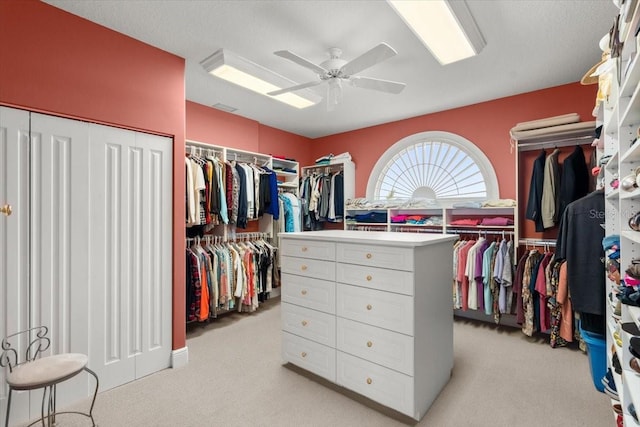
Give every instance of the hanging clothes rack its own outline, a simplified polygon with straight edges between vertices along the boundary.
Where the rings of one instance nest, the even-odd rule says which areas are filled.
[[[547,148],[556,148],[573,146],[578,145],[589,145],[594,141],[593,131],[590,131],[589,135],[559,139],[548,139],[543,141],[525,142],[515,141],[515,145],[520,152],[529,151]],[[512,148],[514,144],[514,141],[512,141]]]

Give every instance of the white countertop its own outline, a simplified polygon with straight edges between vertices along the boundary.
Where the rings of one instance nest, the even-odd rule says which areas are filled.
[[[451,234],[406,233],[398,232],[373,232],[349,230],[327,230],[325,231],[317,231],[286,233],[279,233],[278,236],[283,239],[287,238],[301,240],[317,240],[350,243],[367,243],[382,244],[390,246],[401,246],[412,247],[423,246],[450,241],[451,242],[458,240],[459,236]]]

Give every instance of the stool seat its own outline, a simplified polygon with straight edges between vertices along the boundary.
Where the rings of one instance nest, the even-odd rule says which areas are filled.
[[[66,380],[76,375],[86,367],[89,359],[86,355],[77,353],[67,353],[43,357],[27,363],[21,364],[9,374],[6,379],[9,386],[15,390],[28,390],[40,388],[53,385]]]

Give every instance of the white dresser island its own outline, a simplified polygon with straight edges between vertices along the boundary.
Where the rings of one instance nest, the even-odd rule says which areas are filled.
[[[453,362],[452,247],[457,236],[430,234],[335,230],[281,234],[282,308],[282,362],[293,364],[417,420],[421,419],[450,378]]]

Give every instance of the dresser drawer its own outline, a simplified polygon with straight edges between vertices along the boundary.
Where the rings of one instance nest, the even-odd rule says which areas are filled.
[[[284,273],[288,273],[308,277],[316,278],[331,281],[335,281],[335,262],[310,259],[287,256],[283,256],[281,259],[281,271]]]
[[[343,284],[337,284],[336,310],[338,316],[413,336],[414,332],[413,322],[414,318],[413,297]]]
[[[414,351],[413,338],[409,336],[338,317],[337,324],[336,349],[403,373],[413,377],[414,371]]]
[[[284,285],[281,288],[281,301],[299,305],[328,313],[335,314],[335,282],[332,282],[284,273],[281,275],[281,280]]]
[[[412,272],[406,271],[392,270],[352,264],[338,263],[336,266],[336,281],[342,283],[361,286],[370,288],[409,295],[413,295],[414,291],[414,276]]]
[[[337,243],[336,256],[340,262],[399,270],[414,271],[414,262],[413,249],[396,247],[382,246],[377,246],[343,243]]]
[[[410,416],[414,416],[414,378],[381,366],[338,351],[337,356],[337,384],[354,391],[377,402]]]
[[[282,329],[286,331],[331,347],[335,347],[336,327],[336,317],[333,315],[287,303],[281,303],[281,313]]]
[[[282,357],[285,362],[289,362],[306,370],[327,379],[332,382],[336,382],[336,353],[334,349],[297,336],[283,331],[282,336]]]
[[[307,258],[332,261],[336,260],[335,247],[335,243],[322,241],[312,241],[282,238],[281,243],[281,247],[280,249],[281,255]]]

